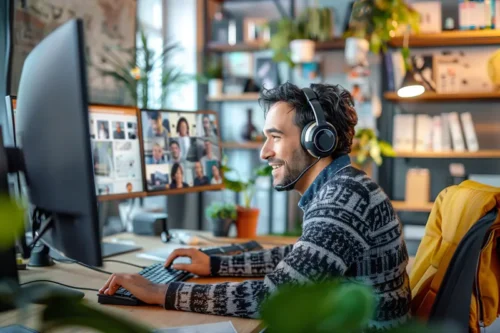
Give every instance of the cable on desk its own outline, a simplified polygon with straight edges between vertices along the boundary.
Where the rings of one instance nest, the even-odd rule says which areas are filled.
[[[111,259],[106,259],[102,261],[105,262],[112,262],[119,263],[132,266],[143,269],[147,268],[149,266],[144,266],[138,265],[131,263],[119,260]]]
[[[47,282],[56,284],[73,289],[84,290],[90,291],[94,291],[99,292],[99,290],[97,289],[83,287],[79,287],[67,285],[59,282],[48,280],[40,279],[42,280],[35,280],[19,284],[21,285],[21,286],[33,283],[40,282]]]
[[[114,274],[111,272],[100,269],[99,268],[88,265],[75,260],[67,259],[56,259],[52,257],[53,260],[57,262],[66,263],[72,264],[73,263],[77,264],[92,270],[102,273],[110,275]]]

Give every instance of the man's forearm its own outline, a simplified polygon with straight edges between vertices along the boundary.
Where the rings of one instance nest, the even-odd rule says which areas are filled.
[[[210,267],[211,265],[211,276],[225,276],[248,277],[264,276],[272,272],[278,263],[291,252],[293,245],[286,245],[288,246],[277,247],[262,251],[248,252],[232,256],[211,256]]]
[[[169,284],[165,297],[164,308],[168,310],[177,310],[218,315],[232,316],[248,318],[257,318],[259,315],[259,307],[261,302],[267,294],[267,289],[262,280],[253,280],[239,283],[232,283],[228,282],[215,284],[202,284],[175,282]]]

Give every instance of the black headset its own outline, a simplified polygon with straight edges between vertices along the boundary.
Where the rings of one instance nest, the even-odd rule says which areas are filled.
[[[315,120],[306,125],[303,129],[301,135],[301,145],[310,155],[318,159],[329,156],[334,152],[337,146],[337,132],[334,126],[325,120],[325,114],[319,102],[316,92],[309,88],[304,88],[302,89],[313,112],[315,117]]]

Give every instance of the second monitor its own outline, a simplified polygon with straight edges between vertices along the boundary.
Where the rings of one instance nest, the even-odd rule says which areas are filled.
[[[192,112],[188,111],[153,110],[141,110],[141,119],[143,132],[144,156],[146,185],[148,191],[171,191],[178,190],[182,191],[190,188],[204,186],[207,190],[214,189],[220,189],[222,185],[221,159],[222,153],[218,131],[217,117],[215,112],[207,111]]]

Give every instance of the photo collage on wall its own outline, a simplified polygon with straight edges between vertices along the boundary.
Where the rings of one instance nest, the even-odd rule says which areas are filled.
[[[124,194],[144,191],[143,190],[142,170],[140,160],[140,146],[138,132],[138,125],[137,112],[135,108],[120,107],[112,106],[97,106],[89,105],[89,112],[90,134],[92,145],[92,153],[97,195]]]
[[[215,114],[184,111],[171,111],[141,110],[141,117],[143,133],[146,181],[148,191],[156,191],[222,184],[222,175],[220,171],[221,151],[219,142],[217,118]]]

